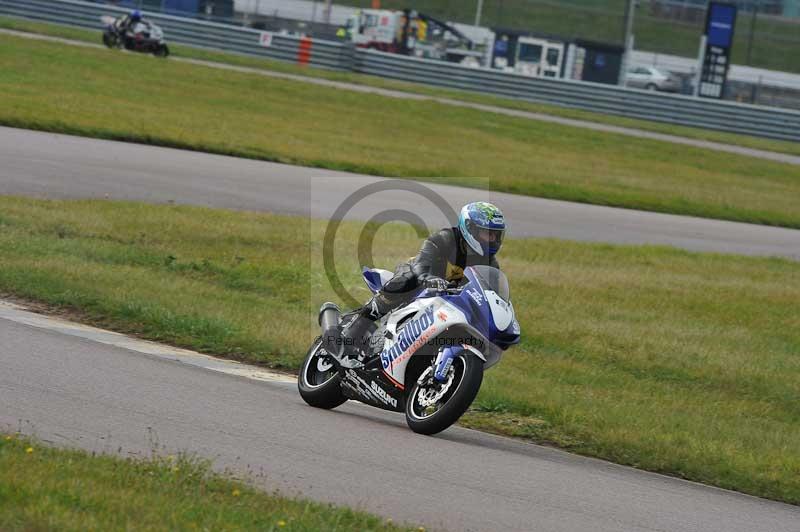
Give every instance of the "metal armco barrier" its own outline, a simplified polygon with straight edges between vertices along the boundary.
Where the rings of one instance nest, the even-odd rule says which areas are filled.
[[[686,96],[644,91],[594,83],[531,77],[490,70],[465,67],[460,65],[387,54],[369,50],[357,50],[354,70],[361,73],[408,81],[510,97],[540,103],[545,103],[622,116],[785,140],[800,141],[800,112],[731,102],[698,99]]]
[[[206,22],[184,17],[169,16],[145,11],[144,16],[162,27],[167,41],[213,49],[230,51],[291,62],[297,62],[301,57],[301,38],[260,31],[233,25]],[[8,15],[99,30],[104,29],[99,17],[105,15],[118,17],[131,11],[106,5],[74,0],[0,0],[0,15]],[[314,40],[312,54],[310,46],[304,55],[302,63],[336,70],[351,62],[352,51],[349,47],[337,42]],[[98,43],[102,42],[98,33]]]
[[[412,82],[510,97],[533,102],[550,104],[621,116],[791,141],[800,141],[800,112],[782,109],[658,93],[585,82],[528,77],[491,70],[465,67],[455,64],[358,49],[344,43],[266,33],[242,27],[145,12],[146,17],[163,27],[168,41],[247,54],[331,69],[351,71]],[[101,30],[101,15],[118,16],[128,10],[77,0],[0,0],[0,14]]]

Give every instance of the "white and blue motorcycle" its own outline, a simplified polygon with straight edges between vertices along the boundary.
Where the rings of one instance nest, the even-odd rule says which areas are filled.
[[[500,270],[487,266],[473,266],[465,269],[466,283],[459,287],[442,290],[423,287],[411,303],[386,315],[370,331],[366,351],[345,345],[337,354],[323,348],[322,336],[318,337],[307,354],[298,381],[299,392],[308,405],[332,410],[350,398],[383,409],[405,413],[407,423],[413,431],[424,434],[436,434],[456,422],[470,406],[480,389],[484,371],[498,362],[503,352],[520,341],[520,328],[511,303],[508,280]],[[319,320],[323,332],[335,327],[345,330],[356,317],[356,313],[342,315],[334,303],[326,303],[320,311]],[[364,268],[363,276],[371,291],[376,294],[393,275],[389,271]]]

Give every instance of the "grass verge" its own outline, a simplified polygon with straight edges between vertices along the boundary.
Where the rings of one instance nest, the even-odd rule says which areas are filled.
[[[511,279],[513,296],[524,338],[486,378],[473,410],[462,421],[468,426],[562,446],[572,451],[799,505],[800,501],[800,319],[796,310],[800,295],[800,263],[786,260],[691,253],[664,247],[602,245],[531,239],[507,241],[499,260]],[[275,367],[296,369],[317,329],[315,311],[323,300],[336,299],[319,267],[324,222],[272,215],[106,201],[43,201],[0,196],[0,292],[70,310],[83,321],[190,348]],[[416,252],[420,242],[411,228],[389,224],[376,231],[375,265],[389,268]],[[368,293],[358,276],[356,245],[362,224],[344,223],[336,243],[337,269],[355,297],[366,299]]]
[[[524,101],[516,99],[480,94],[473,92],[441,88],[367,75],[304,67],[284,62],[240,54],[214,51],[183,45],[171,45],[172,56],[210,61],[310,77],[420,94],[549,115],[678,136],[800,156],[800,143],[767,139],[750,136],[662,123]],[[92,31],[83,29],[0,16],[0,28],[53,36],[93,43],[99,43],[99,31]]]
[[[604,133],[427,102],[407,101],[192,65],[156,60],[152,57],[65,46],[0,35],[0,88],[5,98],[0,110],[0,124],[112,139],[142,142],[304,165],[457,184],[477,175],[492,190],[599,204],[800,228],[800,169],[794,166],[656,141]]]
[[[26,438],[0,432],[0,529],[7,531],[54,530],[70,531],[97,530],[257,530],[261,531],[376,530],[397,531],[410,529],[397,527],[378,517],[348,509],[264,493],[228,476],[212,473],[208,463],[187,456],[128,459],[73,450],[57,450]]]

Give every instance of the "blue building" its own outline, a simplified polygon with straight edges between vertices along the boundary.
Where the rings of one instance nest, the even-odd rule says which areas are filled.
[[[194,16],[201,16],[229,18],[233,16],[233,8],[234,0],[118,0],[116,1],[107,2],[121,7],[136,8],[148,11],[160,11],[168,14]]]
[[[751,12],[755,6],[759,13],[797,17],[800,17],[800,0],[723,0],[731,3],[736,4],[740,12]],[[688,6],[704,9],[708,3],[708,0],[667,0],[663,3],[668,4]]]

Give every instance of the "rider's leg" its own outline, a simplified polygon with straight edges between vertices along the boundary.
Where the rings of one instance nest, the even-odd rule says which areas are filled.
[[[343,330],[342,336],[346,344],[355,346],[363,349],[364,345],[363,338],[373,323],[387,314],[395,305],[392,297],[387,298],[386,294],[378,293],[363,306],[357,310],[356,318]]]
[[[355,320],[342,332],[346,342],[359,343],[368,330],[371,324],[378,320],[408,300],[418,286],[418,282],[409,265],[405,263],[398,266],[394,275],[374,297],[358,310],[358,314]]]

